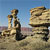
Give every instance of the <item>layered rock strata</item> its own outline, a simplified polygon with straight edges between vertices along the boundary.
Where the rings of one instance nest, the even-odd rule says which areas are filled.
[[[38,36],[38,35],[42,35],[42,38],[45,38],[43,39],[47,38],[47,37],[49,33],[48,27],[50,26],[50,9],[46,9],[46,8],[42,6],[40,7],[33,8],[30,10],[31,18],[30,16],[30,21],[29,26],[30,24],[33,28],[33,30],[32,30],[34,34]]]

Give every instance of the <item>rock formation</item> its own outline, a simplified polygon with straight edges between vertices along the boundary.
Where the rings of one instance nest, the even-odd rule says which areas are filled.
[[[50,9],[46,9],[46,8],[42,6],[40,7],[32,8],[30,11],[31,14],[29,26],[30,24],[33,28],[33,30],[32,30],[34,34],[34,37],[40,37],[45,40],[49,39],[47,37],[49,33],[48,27],[50,26]]]
[[[12,15],[14,20],[13,21],[13,28],[11,32],[11,33],[15,31],[12,31],[16,29],[16,31],[20,32],[21,30],[21,25],[19,21],[19,20],[16,15],[17,15],[18,11],[18,10],[15,9],[11,11],[11,15]]]
[[[13,35],[17,38],[15,39],[20,39],[21,37],[21,32],[20,34],[21,30],[21,25],[19,21],[19,20],[16,15],[17,15],[18,11],[17,9],[14,9],[11,11],[11,15],[6,16],[8,17],[8,29],[7,30],[3,30],[1,34],[3,36],[8,36],[12,35],[11,36]],[[13,22],[13,27],[12,24],[12,19],[14,19]]]
[[[11,29],[12,27],[12,23],[11,25],[12,19],[12,15],[8,15],[8,29]]]

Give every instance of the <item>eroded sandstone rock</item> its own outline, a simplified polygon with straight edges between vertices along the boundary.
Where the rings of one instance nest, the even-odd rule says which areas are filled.
[[[16,40],[17,39],[21,38],[21,32],[20,34],[21,30],[21,25],[19,21],[19,20],[16,15],[17,15],[18,11],[17,9],[13,9],[11,12],[11,15],[6,16],[8,17],[8,29],[7,30],[3,30],[1,35],[4,36],[4,35],[9,36],[7,35],[11,36],[14,35],[14,37],[15,35],[14,40],[16,36]],[[13,20],[13,27],[12,24],[12,18]]]
[[[49,33],[48,27],[50,26],[50,9],[46,9],[46,8],[42,6],[40,7],[32,8],[30,11],[31,14],[29,26],[30,24],[33,28],[34,26],[33,30],[32,30],[35,35],[37,34],[42,35],[42,39],[44,37],[48,38],[47,37]],[[43,37],[43,35],[44,35],[44,36]]]

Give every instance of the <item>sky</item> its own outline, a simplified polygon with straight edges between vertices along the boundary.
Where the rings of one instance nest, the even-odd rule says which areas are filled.
[[[29,23],[30,13],[30,9],[33,8],[41,6],[44,6],[48,9],[50,9],[50,0],[0,0],[0,26],[8,26],[8,20],[7,16],[11,14],[11,10],[16,9],[20,10],[19,11],[17,15],[17,16],[20,20],[21,26],[24,27],[30,27]]]

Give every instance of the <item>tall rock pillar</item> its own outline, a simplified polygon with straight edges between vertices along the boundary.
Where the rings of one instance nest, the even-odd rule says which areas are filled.
[[[13,9],[11,12],[11,14],[13,17],[13,29],[11,30],[11,34],[15,33],[16,35],[16,39],[20,39],[21,37],[21,25],[19,21],[19,20],[16,15],[17,15],[18,11],[17,9]]]
[[[12,22],[11,24],[12,20],[12,15],[8,15],[7,18],[8,16],[8,29],[11,29],[12,27]]]

